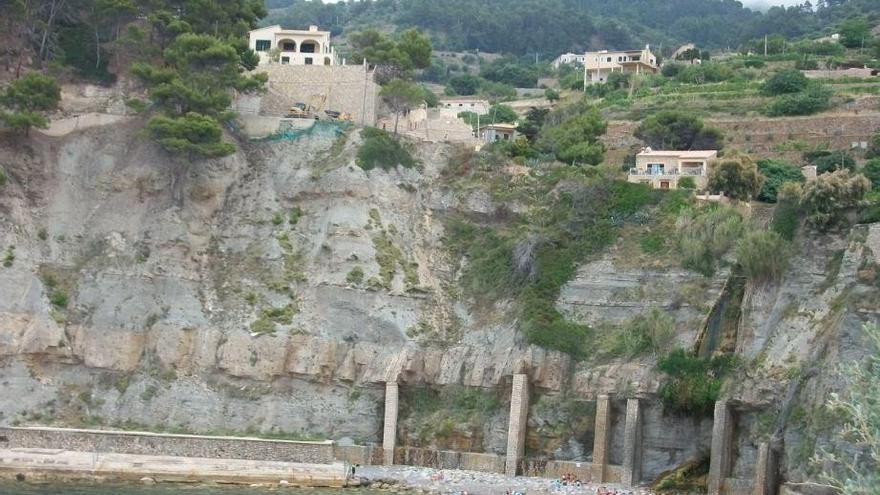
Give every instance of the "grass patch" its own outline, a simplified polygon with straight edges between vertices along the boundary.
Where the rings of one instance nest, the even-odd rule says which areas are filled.
[[[665,253],[667,248],[666,240],[669,236],[658,232],[648,232],[642,234],[639,239],[639,244],[643,253],[651,255]]]
[[[779,279],[788,267],[791,253],[791,249],[786,240],[778,233],[771,231],[755,231],[747,234],[737,242],[736,249],[737,261],[745,274],[751,279],[762,282],[766,282]]]
[[[668,376],[662,383],[658,391],[658,395],[666,410],[677,413],[699,416],[708,416],[713,413],[715,403],[719,398],[723,379],[734,367],[735,362],[732,356],[721,356],[710,358],[701,358],[688,353],[682,349],[677,349],[658,361],[657,368]]]
[[[125,105],[135,113],[143,113],[148,107],[148,103],[140,99],[136,98],[130,98],[125,100]]]
[[[297,225],[299,221],[304,215],[303,210],[299,207],[294,207],[291,211],[288,217],[288,221],[291,226]]]
[[[355,285],[359,285],[363,282],[364,278],[364,271],[360,266],[356,266],[350,270],[346,277],[346,281],[350,284]]]
[[[596,341],[599,353],[604,356],[630,359],[645,355],[668,351],[674,343],[675,332],[673,319],[658,308],[654,308],[644,314],[635,317],[625,324],[597,329]]]
[[[401,250],[395,245],[390,236],[388,231],[383,230],[372,237],[375,254],[375,259],[380,268],[379,273],[379,281],[382,288],[386,289],[390,289],[393,280],[397,272],[398,266],[404,272],[404,281],[407,290],[417,287],[420,283],[417,271],[418,265],[407,261]],[[390,231],[393,226],[388,226]]]
[[[274,334],[277,329],[277,324],[287,325],[291,324],[294,316],[298,313],[298,308],[295,304],[291,303],[282,307],[266,308],[262,310],[258,319],[251,323],[250,327],[251,333],[258,335],[269,334]]]
[[[8,268],[12,266],[15,260],[15,246],[8,246],[4,254],[2,261],[3,266]]]
[[[708,277],[713,275],[718,267],[718,260],[731,249],[736,241],[745,231],[745,225],[741,216],[732,208],[716,205],[711,205],[706,207],[683,212],[677,222],[677,234],[682,267],[696,271]]]

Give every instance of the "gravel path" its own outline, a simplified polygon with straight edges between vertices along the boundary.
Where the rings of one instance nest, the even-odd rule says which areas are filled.
[[[516,491],[528,495],[596,495],[599,487],[603,487],[616,489],[618,495],[650,495],[650,491],[646,489],[625,489],[613,484],[592,485],[588,484],[581,487],[560,487],[554,486],[553,480],[542,478],[518,477],[512,479],[500,474],[454,470],[445,470],[408,466],[364,466],[358,469],[357,475],[373,481],[392,479],[411,488],[447,495],[456,495],[466,491],[469,495],[504,495],[506,490]]]

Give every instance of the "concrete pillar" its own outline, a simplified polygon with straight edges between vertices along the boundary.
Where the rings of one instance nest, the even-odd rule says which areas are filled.
[[[641,479],[641,456],[642,452],[641,411],[641,403],[639,399],[632,398],[627,400],[624,442],[624,454],[622,476],[621,482],[627,486],[633,486],[638,484]]]
[[[518,463],[524,455],[525,439],[529,404],[528,389],[528,377],[524,374],[515,374],[513,378],[508,435],[505,472],[507,476],[516,476]]]
[[[383,449],[384,465],[394,465],[394,452],[396,444],[396,437],[398,410],[398,384],[395,382],[386,382],[385,403]]]
[[[732,458],[732,448],[734,424],[732,411],[727,403],[722,400],[715,403],[713,429],[710,456],[710,468],[708,478],[708,495],[721,495],[725,478],[729,477]]]
[[[777,486],[777,452],[769,442],[764,442],[759,445],[757,464],[755,471],[755,477],[752,495],[775,495]]]
[[[593,457],[592,466],[592,482],[597,483],[605,482],[606,470],[609,461],[611,428],[611,408],[610,397],[606,394],[601,394],[597,399],[594,435]]]

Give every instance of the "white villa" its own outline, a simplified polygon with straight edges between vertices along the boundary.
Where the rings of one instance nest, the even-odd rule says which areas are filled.
[[[628,182],[650,184],[653,188],[666,189],[676,189],[681,178],[690,176],[694,181],[697,189],[704,189],[708,181],[708,165],[709,161],[717,158],[717,150],[669,151],[655,151],[647,148],[636,155],[636,166],[628,172]]]
[[[317,26],[310,26],[308,30],[292,30],[282,29],[280,25],[275,25],[250,31],[248,35],[250,48],[260,56],[260,65],[268,64],[273,62],[270,52],[279,50],[277,62],[283,65],[340,65],[335,49],[330,45],[330,31],[320,31]]]
[[[578,54],[569,52],[561,55],[556,58],[552,63],[554,69],[559,69],[560,66],[564,64],[575,64],[573,63],[583,64],[585,60],[586,55],[582,53]]]
[[[595,83],[601,83],[606,81],[609,74],[613,72],[623,72],[637,75],[642,74],[653,74],[658,72],[657,58],[650,50],[648,45],[643,50],[587,52],[584,57],[584,67],[586,80]]]

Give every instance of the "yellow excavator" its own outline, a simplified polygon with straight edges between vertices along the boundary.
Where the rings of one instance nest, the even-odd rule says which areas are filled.
[[[316,120],[323,120],[347,122],[352,122],[352,117],[348,113],[325,109],[327,98],[327,94],[314,95],[310,98],[308,103],[299,102],[290,107],[286,116],[288,118],[312,118]]]
[[[286,116],[288,118],[311,118],[310,114],[306,109],[305,103],[297,103],[292,106],[289,109]]]

